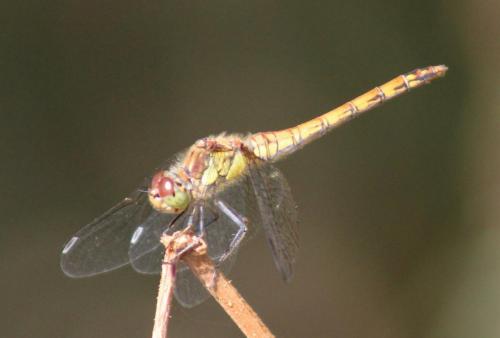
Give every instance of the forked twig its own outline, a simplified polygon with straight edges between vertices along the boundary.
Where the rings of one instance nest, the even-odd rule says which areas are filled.
[[[162,241],[166,248],[165,261],[162,271],[162,277],[160,287],[160,293],[165,292],[165,295],[159,294],[155,319],[155,327],[153,331],[153,338],[167,338],[167,327],[170,311],[173,291],[175,284],[175,265],[180,258],[184,261],[205,287],[247,337],[275,337],[255,312],[223,274],[217,270],[213,262],[208,255],[206,243],[188,231],[176,233],[170,236],[163,236]],[[178,253],[182,253],[180,257]]]

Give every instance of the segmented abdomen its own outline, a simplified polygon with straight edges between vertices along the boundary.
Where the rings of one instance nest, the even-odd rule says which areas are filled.
[[[377,106],[390,99],[428,83],[437,78],[444,76],[448,68],[443,65],[421,68],[397,77],[382,85],[378,86],[362,95],[318,117],[294,127],[285,130],[257,133],[249,136],[247,140],[247,144],[255,156],[266,161],[272,161],[277,160],[296,151],[306,144],[322,136],[329,131],[347,121]]]

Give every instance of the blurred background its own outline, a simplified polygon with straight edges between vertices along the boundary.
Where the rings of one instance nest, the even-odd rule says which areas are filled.
[[[499,69],[499,3],[495,1],[238,1],[26,1],[0,2],[0,216],[0,324],[3,337],[150,337],[159,277],[139,275],[129,267],[92,278],[76,280],[66,277],[59,268],[61,246],[80,228],[123,198],[159,163],[204,136],[222,131],[249,132],[285,128],[307,120],[415,67],[444,63],[451,69],[446,77],[372,111],[335,131],[279,164],[290,182],[300,213],[300,254],[295,278],[289,286],[281,282],[263,237],[255,239],[241,251],[231,279],[278,337],[500,337],[500,166]],[[171,324],[171,337],[241,337],[241,333],[213,300],[191,310],[175,307]]]

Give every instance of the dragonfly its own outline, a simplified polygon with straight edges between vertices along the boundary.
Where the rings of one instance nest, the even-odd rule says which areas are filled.
[[[276,267],[284,281],[289,282],[293,275],[298,247],[296,206],[289,186],[283,174],[275,167],[275,163],[297,151],[307,144],[323,136],[331,130],[390,99],[444,76],[447,70],[446,66],[439,65],[416,69],[395,78],[330,111],[311,120],[284,130],[246,134],[221,134],[200,139],[184,151],[164,163],[150,176],[145,179],[143,184],[115,206],[76,233],[64,246],[61,256],[61,267],[64,273],[71,277],[87,277],[110,271],[130,263],[139,273],[150,274],[160,273],[165,249],[159,240],[163,234],[170,235],[180,230],[191,229],[197,238],[202,238],[207,244],[208,253],[222,273],[229,273],[235,261],[239,248],[261,228],[264,232]],[[174,294],[179,303],[186,307],[196,306],[208,298],[209,294],[186,266],[179,266]]]

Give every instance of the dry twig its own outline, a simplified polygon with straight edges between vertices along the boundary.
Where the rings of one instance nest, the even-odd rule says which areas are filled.
[[[214,264],[208,255],[206,243],[195,236],[190,232],[179,232],[169,236],[165,236],[162,241],[166,248],[165,261],[162,271],[162,277],[158,299],[153,338],[165,338],[167,334],[168,317],[170,313],[172,295],[175,284],[175,264],[179,258],[177,253],[182,252],[181,259],[186,263],[204,286],[223,308],[247,337],[275,337],[251,307],[221,272],[217,271]],[[164,282],[168,285],[163,286]]]
[[[179,258],[177,253],[173,247],[174,244],[171,238],[164,237],[166,238],[162,238],[162,243],[166,249],[163,263],[157,302],[152,338],[167,338],[168,330],[168,324],[170,317],[170,313],[172,306],[173,291],[175,287],[176,267]]]

